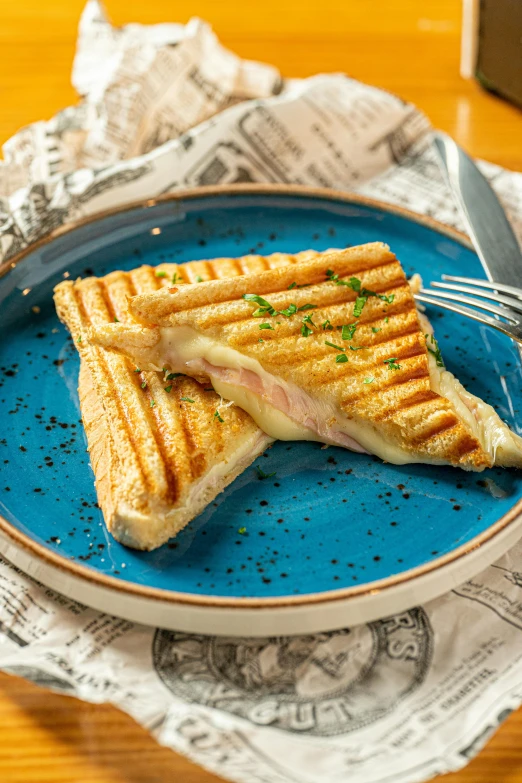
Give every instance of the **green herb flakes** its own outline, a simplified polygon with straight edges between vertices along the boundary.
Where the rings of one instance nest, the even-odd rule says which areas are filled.
[[[242,527],[238,529],[238,533],[242,535],[246,534],[247,529],[245,528],[247,527]]]
[[[194,403],[194,400],[188,397],[181,397],[180,400],[183,401],[191,403]]]
[[[172,278],[172,282],[174,285],[177,281],[178,277],[177,273],[174,273]],[[181,276],[180,279],[181,281]]]
[[[151,400],[150,405],[151,409],[152,408],[154,407],[156,403],[155,404],[155,400]]]
[[[134,373],[140,373],[143,371],[139,368],[136,368],[134,371]]]
[[[259,329],[262,330],[274,330],[274,327],[268,323],[263,323],[259,325]]]
[[[115,315],[114,320],[115,321],[113,322],[118,323],[120,322],[118,318]]]
[[[381,331],[381,328],[372,327],[372,331],[375,335],[376,334]]]
[[[323,331],[328,330],[333,330],[333,327],[329,319],[326,319],[321,325]]]
[[[388,365],[388,369],[393,370],[399,370],[401,369],[401,365],[397,363],[397,357],[393,357],[383,361],[383,363]]]
[[[168,393],[170,393],[173,387],[172,388],[172,384],[171,384],[166,387],[164,387],[164,390]]]
[[[141,387],[142,389],[146,389],[147,388],[147,384],[144,380],[144,382],[142,382]]]
[[[362,311],[367,301],[368,297],[364,295],[358,296],[355,301],[353,313],[354,317],[359,318],[362,313]]]
[[[347,281],[343,280],[339,280],[339,275],[334,273],[334,271],[330,269],[326,271],[326,275],[328,279],[338,285],[346,286],[357,292],[361,290],[361,282],[357,277],[352,277]]]
[[[303,318],[303,324],[301,328],[301,333],[304,337],[308,337],[312,333],[313,329],[315,329],[318,327],[314,323],[311,316],[308,315]]]
[[[291,290],[297,287],[297,283],[294,281],[288,286],[288,290]]]
[[[253,313],[253,317],[260,317],[265,315],[265,314],[273,316],[277,314],[277,312],[273,306],[266,300],[259,296],[255,294],[244,294],[242,298],[247,301],[254,302],[260,306],[258,310]]]
[[[357,327],[357,323],[354,323],[350,325],[342,325],[342,340],[352,340]]]
[[[259,480],[262,480],[270,478],[276,475],[276,471],[275,471],[271,473],[266,473],[258,466],[256,466],[256,468],[258,475]]]
[[[185,377],[184,374],[180,373],[169,373],[166,378],[167,381],[173,380],[179,377]]]
[[[368,377],[364,379],[363,383],[366,384],[370,384],[374,382],[375,380],[375,378],[373,377]]]
[[[395,297],[394,293],[390,295],[379,294],[363,287],[362,286],[360,279],[352,276],[348,281],[343,280],[339,280],[339,275],[335,273],[330,269],[326,271],[326,275],[329,280],[337,285],[346,285],[359,294],[355,301],[354,310],[354,317],[359,318],[369,297],[376,297],[388,304],[392,303]]]
[[[254,294],[244,294],[243,297],[246,301],[254,302],[260,306],[252,314],[253,317],[261,317],[282,315],[286,317],[291,317],[299,311],[302,311],[316,308],[316,305],[308,303],[298,308],[296,304],[294,303],[289,304],[288,307],[278,312],[266,299]]]
[[[220,415],[218,410],[216,410],[214,414],[214,419],[221,423],[224,423],[224,419]]]
[[[347,355],[343,353],[344,354],[339,354],[336,358],[336,363],[344,363],[348,361],[348,359]]]
[[[199,282],[203,282],[203,278],[199,275],[197,275],[195,279],[196,279],[196,282],[201,283]]]
[[[426,347],[429,353],[433,355],[436,361],[436,366],[444,368],[445,366],[439,346],[437,341],[432,334],[425,334],[426,343]],[[432,348],[431,346],[427,343],[431,343]]]
[[[167,277],[167,273],[164,271],[156,271],[155,276],[158,278],[163,278]]]

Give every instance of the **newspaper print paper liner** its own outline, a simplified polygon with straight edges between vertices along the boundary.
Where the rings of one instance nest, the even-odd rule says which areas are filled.
[[[419,781],[463,766],[478,751],[502,720],[522,702],[522,575],[520,568],[522,547],[519,543],[498,563],[473,580],[428,605],[370,625],[309,637],[233,641],[149,629],[95,612],[41,587],[3,560],[0,564],[0,666],[46,687],[94,702],[111,702],[132,715],[160,741],[229,780],[272,783]],[[111,27],[97,2],[90,1],[82,18],[73,82],[85,99],[48,121],[25,128],[5,145],[0,174],[0,257],[9,258],[59,225],[100,210],[189,185],[244,181],[279,181],[345,188],[408,207],[460,228],[459,219],[425,142],[429,125],[417,110],[388,94],[340,76],[323,76],[282,84],[274,68],[241,62],[221,48],[205,24]],[[483,169],[504,201],[518,232],[522,236],[522,177],[484,163]],[[201,114],[185,113],[185,91],[198,90]],[[136,116],[138,104],[147,116],[145,125],[120,124],[119,118]],[[160,99],[175,79],[178,86],[166,104]],[[132,160],[128,156],[168,139],[164,144]],[[228,84],[228,95],[215,97],[221,84]],[[179,47],[180,61],[172,57],[171,47]],[[345,668],[341,687],[335,676]],[[137,82],[142,86],[137,95],[130,89]]]

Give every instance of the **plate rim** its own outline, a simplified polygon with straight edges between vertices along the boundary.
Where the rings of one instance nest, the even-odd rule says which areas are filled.
[[[63,572],[102,588],[168,604],[217,609],[278,609],[302,607],[324,603],[334,603],[382,593],[402,585],[406,585],[458,561],[490,542],[522,515],[522,498],[512,508],[480,534],[451,552],[424,564],[391,576],[362,585],[299,595],[275,596],[260,598],[201,595],[142,585],[100,573],[90,567],[73,562],[65,556],[50,550],[15,527],[0,514],[0,531],[15,545],[22,547],[26,553]],[[349,191],[296,185],[247,183],[234,185],[217,185],[183,189],[156,197],[138,200],[100,211],[58,228],[9,259],[0,268],[0,278],[7,274],[31,253],[61,237],[89,224],[128,211],[151,208],[161,203],[180,202],[219,196],[270,195],[279,196],[283,195],[340,202],[368,207],[397,216],[432,230],[455,241],[470,250],[475,250],[466,234],[431,217],[420,214],[403,207]]]

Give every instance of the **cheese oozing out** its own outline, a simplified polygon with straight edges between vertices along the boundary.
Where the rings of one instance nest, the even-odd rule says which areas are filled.
[[[160,328],[160,339],[147,359],[158,369],[168,364],[174,371],[187,373],[196,377],[209,377],[216,391],[248,412],[261,429],[275,440],[310,440],[344,447],[356,452],[374,454],[386,461],[396,464],[406,464],[416,461],[415,456],[399,445],[386,441],[376,427],[345,416],[328,401],[313,398],[295,384],[269,374],[257,360],[246,356],[217,340],[187,326]]]
[[[310,440],[340,446],[361,453],[372,453],[389,462],[396,464],[423,462],[445,465],[445,460],[423,456],[418,458],[404,446],[387,440],[376,424],[347,417],[328,399],[315,399],[290,381],[286,381],[267,372],[258,361],[239,352],[222,342],[187,326],[154,328],[148,336],[132,330],[127,333],[124,343],[105,338],[102,342],[131,355],[140,366],[159,371],[167,365],[174,371],[190,375],[200,380],[210,379],[215,389],[222,397],[235,403],[250,414],[261,430],[272,438],[282,440]],[[495,465],[522,467],[522,438],[511,431],[492,407],[467,391],[449,371],[437,365],[435,357],[429,352],[430,386],[434,392],[449,400],[459,418],[469,429]],[[429,321],[419,312],[419,317],[424,333],[433,333]]]

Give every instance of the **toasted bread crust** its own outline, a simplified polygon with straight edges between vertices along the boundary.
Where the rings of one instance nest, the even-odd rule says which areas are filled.
[[[231,406],[222,411],[223,424],[213,417],[221,402],[219,396],[187,377],[165,381],[157,373],[137,372],[131,360],[90,344],[88,337],[90,328],[115,322],[136,323],[128,310],[128,297],[156,291],[172,284],[174,274],[177,281],[195,282],[198,277],[209,279],[264,270],[299,261],[303,256],[274,255],[267,258],[256,256],[189,263],[182,266],[163,264],[155,268],[143,266],[130,272],[114,272],[104,277],[62,282],[55,288],[55,303],[59,317],[68,326],[81,358],[79,386],[80,401],[99,501],[108,529],[120,542],[137,549],[154,549],[174,535],[202,510],[272,442],[239,407]],[[213,480],[212,470],[228,461],[231,465]],[[194,402],[182,401],[183,396]]]
[[[188,326],[211,335],[259,362],[266,371],[298,386],[308,393],[328,400],[346,416],[375,426],[382,435],[411,454],[412,460],[452,464],[466,469],[479,470],[492,465],[492,461],[466,423],[460,419],[452,403],[431,389],[426,340],[419,323],[414,299],[400,264],[385,244],[374,243],[342,251],[328,252],[306,259],[293,268],[284,267],[250,276],[163,291],[159,294],[135,296],[129,309],[140,321],[163,326]],[[263,331],[263,342],[259,343],[259,318],[252,317],[257,305],[242,298],[245,293],[254,293],[266,298],[278,311],[294,303],[299,308],[309,303],[317,305],[311,312],[316,327],[308,337],[301,336],[302,316],[299,312],[289,318],[278,316],[275,329]],[[354,303],[361,291],[326,279],[329,268],[347,284],[352,276],[358,279],[362,287],[381,296],[369,296],[359,318],[354,318]],[[339,345],[342,326],[356,322],[357,328],[354,340],[342,344],[350,359],[344,363],[335,363],[336,351],[325,344],[326,339]],[[327,320],[331,323],[334,331],[323,331],[319,325]],[[307,286],[289,288],[292,282]],[[382,296],[390,297],[391,301],[382,301]],[[361,350],[350,352],[350,346]]]

